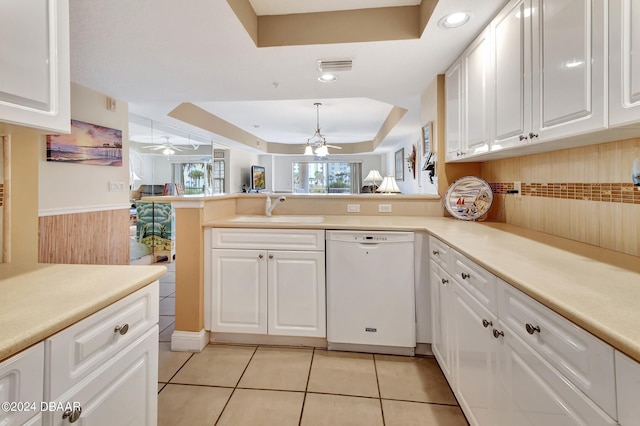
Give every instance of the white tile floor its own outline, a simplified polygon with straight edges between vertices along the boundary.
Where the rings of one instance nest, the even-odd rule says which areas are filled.
[[[427,357],[406,357],[327,351],[323,349],[245,345],[210,345],[198,354],[170,351],[170,340],[175,324],[175,263],[165,263],[169,271],[160,281],[160,339],[158,399],[158,422],[159,426],[190,425],[271,426],[302,425],[405,426],[416,425],[463,426],[468,424],[435,360]]]

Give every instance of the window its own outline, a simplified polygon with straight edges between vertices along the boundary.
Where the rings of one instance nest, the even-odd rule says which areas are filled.
[[[292,187],[294,193],[359,193],[361,178],[361,163],[357,162],[294,162],[292,165]]]
[[[224,152],[222,156],[214,155],[213,162],[183,163],[178,163],[174,164],[174,170],[173,183],[183,183],[185,195],[203,195],[207,193],[214,194],[224,193],[225,183],[225,167]]]

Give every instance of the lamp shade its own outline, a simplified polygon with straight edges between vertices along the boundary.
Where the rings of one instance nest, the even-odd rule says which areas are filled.
[[[369,171],[368,175],[364,178],[363,182],[368,183],[372,183],[374,184],[383,180],[383,179],[378,170],[374,169],[373,169]]]
[[[401,192],[398,186],[397,185],[395,178],[391,176],[386,176],[388,177],[384,177],[380,186],[377,190],[377,192],[390,194],[391,193],[399,193]]]
[[[307,144],[305,150],[304,155],[307,156],[312,156],[314,155],[313,148],[311,145]]]
[[[327,146],[323,144],[324,145],[319,146],[315,151],[315,153],[317,156],[324,157],[328,155],[328,150]]]

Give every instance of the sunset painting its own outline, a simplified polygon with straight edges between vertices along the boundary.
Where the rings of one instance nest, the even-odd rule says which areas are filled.
[[[47,135],[46,139],[47,145],[47,161],[62,163],[68,163],[110,166],[122,166],[122,131],[115,129],[104,127],[75,120],[71,120],[71,133],[67,135]]]

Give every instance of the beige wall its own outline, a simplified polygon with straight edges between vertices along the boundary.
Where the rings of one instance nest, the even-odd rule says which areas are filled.
[[[10,219],[8,232],[4,237],[8,239],[4,254],[6,262],[38,262],[38,155],[41,137],[36,135],[20,134],[13,134],[5,142],[8,146],[10,170],[6,180],[5,184],[11,187],[11,193],[9,201],[9,213]]]
[[[63,164],[46,161],[46,139],[42,136],[38,149],[33,153],[39,177],[32,188],[39,188],[35,214],[40,216],[35,226],[37,261],[45,263],[114,264],[129,264],[129,196],[128,107],[125,101],[117,101],[117,111],[109,111],[106,107],[106,95],[72,83],[71,88],[71,117],[76,120],[122,130],[123,140],[123,166],[103,166],[76,164]],[[125,186],[121,192],[109,192],[109,182],[122,182]]]
[[[123,134],[123,167],[118,167],[72,164],[62,164],[46,161],[46,140],[42,138],[39,154],[39,205],[40,215],[82,211],[95,211],[107,209],[117,206],[121,208],[129,203],[128,130],[128,107],[125,101],[117,101],[117,111],[106,110],[106,95],[75,84],[71,84],[71,118],[77,120],[122,130]],[[124,192],[109,192],[109,181],[124,182],[125,188]]]
[[[640,194],[637,188],[630,186],[632,161],[640,156],[640,139],[627,140],[482,163],[481,176],[491,183],[511,184],[515,181],[520,181],[527,187],[531,184],[543,184],[534,192],[516,198],[511,195],[496,195],[496,202],[490,214],[495,218],[500,215],[502,200],[506,198],[503,221],[528,228],[633,255],[640,256]],[[557,184],[556,193],[546,189],[554,186],[545,184]],[[601,185],[579,185],[575,184],[605,184]],[[589,188],[589,193],[581,188]]]

